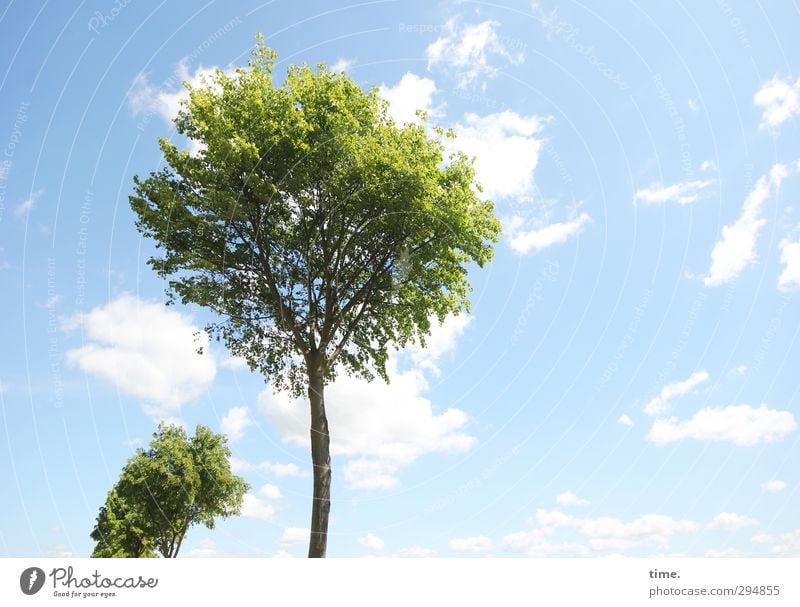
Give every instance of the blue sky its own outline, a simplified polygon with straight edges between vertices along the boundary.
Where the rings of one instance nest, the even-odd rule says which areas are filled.
[[[472,315],[448,320],[425,350],[411,348],[392,356],[390,385],[343,379],[327,391],[335,463],[329,554],[425,556],[800,555],[800,395],[798,391],[800,296],[800,148],[800,76],[797,8],[790,3],[708,2],[507,2],[500,5],[469,2],[207,2],[119,2],[11,2],[0,7],[0,117],[0,314],[4,347],[0,353],[0,485],[0,556],[89,555],[94,517],[127,458],[148,440],[159,419],[206,425],[230,435],[234,467],[253,485],[241,517],[189,532],[185,555],[300,556],[305,553],[311,489],[305,403],[274,393],[215,342],[198,357],[192,335],[211,319],[202,308],[163,306],[164,286],[146,264],[154,243],[140,239],[127,201],[133,178],[159,167],[158,136],[176,137],[170,121],[181,99],[181,82],[245,63],[259,30],[278,53],[278,78],[289,64],[324,62],[346,71],[364,87],[380,86],[397,121],[412,120],[418,107],[459,135],[452,145],[474,156],[485,193],[494,199],[505,230],[491,265],[473,271]]]

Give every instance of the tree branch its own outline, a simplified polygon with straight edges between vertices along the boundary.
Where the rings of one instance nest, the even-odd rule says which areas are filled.
[[[281,321],[285,323],[294,336],[296,341],[296,345],[302,354],[307,354],[310,349],[303,339],[302,334],[294,321],[295,314],[292,308],[284,302],[282,297],[277,287],[269,262],[269,255],[263,251],[262,246],[256,247],[261,263],[263,272],[268,286],[273,293],[279,309]],[[233,221],[228,224],[244,239],[244,235]],[[250,220],[252,226],[252,217]],[[257,229],[255,225],[253,229]]]

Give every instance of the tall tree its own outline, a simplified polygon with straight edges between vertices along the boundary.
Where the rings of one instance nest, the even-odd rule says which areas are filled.
[[[105,504],[101,509],[91,536],[97,543],[92,557],[155,557],[157,551],[166,558],[177,557],[188,529],[197,523],[213,529],[217,517],[225,518],[240,512],[244,494],[249,487],[245,481],[231,472],[226,437],[215,433],[205,426],[197,426],[194,437],[189,438],[183,428],[161,424],[155,434],[148,450],[140,449],[126,464],[117,483],[109,493]]]
[[[274,52],[264,46],[261,36],[248,66],[228,75],[219,70],[200,87],[192,87],[175,122],[178,131],[200,145],[198,153],[189,153],[163,138],[159,140],[166,166],[145,179],[135,178],[135,194],[130,199],[141,233],[156,240],[160,253],[148,261],[161,276],[169,279],[170,299],[209,307],[219,318],[206,329],[267,379],[274,389],[309,396],[313,491],[309,557],[326,555],[331,479],[330,440],[323,389],[339,373],[385,378],[388,350],[414,340],[423,344],[432,322],[469,309],[468,264],[489,262],[501,229],[490,200],[481,200],[472,162],[460,153],[445,159],[443,139],[454,135],[422,124],[396,125],[375,88],[365,91],[345,73],[331,71],[325,66],[291,66],[280,86],[273,83]]]

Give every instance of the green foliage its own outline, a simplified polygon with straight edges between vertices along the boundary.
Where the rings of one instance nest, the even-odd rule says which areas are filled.
[[[126,464],[117,483],[109,493],[105,504],[101,509],[91,536],[97,543],[92,555],[96,557],[152,557],[157,550],[163,557],[176,557],[188,528],[198,523],[213,529],[216,517],[225,518],[240,512],[244,494],[249,487],[245,481],[231,472],[226,437],[215,433],[205,426],[197,426],[194,437],[189,438],[183,428],[161,424],[155,434],[148,450],[140,449]]]
[[[248,67],[229,75],[218,70],[204,86],[189,89],[189,97],[175,122],[179,131],[201,145],[197,155],[181,150],[164,138],[159,141],[166,167],[135,183],[135,195],[130,198],[140,232],[156,241],[160,253],[149,262],[161,276],[169,279],[170,298],[211,308],[220,319],[206,328],[278,387],[289,389],[298,396],[307,390],[309,373],[321,373],[328,382],[342,371],[371,379],[375,373],[385,378],[388,348],[415,339],[423,343],[430,330],[430,318],[469,310],[467,265],[488,263],[501,229],[491,201],[480,198],[472,162],[460,153],[444,159],[442,139],[453,135],[436,128],[432,138],[426,123],[398,125],[387,115],[387,107],[374,88],[366,92],[346,74],[308,65],[291,67],[280,86],[273,84],[274,53],[260,39]]]
[[[101,507],[97,520],[96,527],[90,535],[97,543],[92,553],[91,557],[110,558],[147,558],[156,556],[154,539],[147,534],[148,523],[137,510],[133,508],[122,499],[115,487],[108,495],[105,505]]]
[[[260,38],[248,66],[228,75],[219,70],[201,86],[192,88],[175,122],[178,132],[196,142],[199,152],[192,154],[161,138],[165,167],[143,179],[135,178],[135,194],[129,198],[141,233],[155,240],[159,253],[148,262],[168,282],[170,301],[199,304],[215,312],[217,320],[205,328],[278,388],[309,395],[314,489],[309,556],[325,556],[331,485],[329,437],[323,392],[325,384],[342,372],[372,379],[376,374],[387,380],[386,365],[390,347],[402,347],[412,339],[423,345],[433,319],[469,310],[468,265],[488,263],[501,230],[490,200],[481,199],[472,161],[459,153],[444,159],[443,139],[454,134],[423,124],[395,125],[375,88],[365,92],[351,77],[323,66],[291,66],[281,84],[273,83],[274,54]],[[162,496],[166,503],[174,496],[167,482]]]

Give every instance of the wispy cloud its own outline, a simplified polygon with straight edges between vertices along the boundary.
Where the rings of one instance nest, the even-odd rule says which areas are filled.
[[[427,47],[425,52],[429,68],[441,64],[453,70],[458,80],[458,87],[464,88],[474,85],[480,77],[490,78],[495,76],[498,70],[492,62],[494,58],[499,58],[507,63],[518,64],[524,60],[524,46],[517,41],[507,40],[498,34],[499,22],[492,20],[488,20],[475,24],[460,24],[458,19],[454,18],[445,23],[443,35]]]
[[[717,183],[717,179],[710,179],[706,180],[696,180],[686,181],[670,185],[664,185],[660,183],[652,183],[647,187],[636,191],[634,195],[634,202],[641,202],[647,204],[656,204],[670,202],[674,202],[680,205],[684,205],[692,203],[698,200],[705,192],[707,188]]]
[[[33,192],[25,199],[16,206],[14,210],[15,216],[20,217],[28,214],[32,210],[36,203],[40,200],[44,193],[44,189],[40,189]]]
[[[582,232],[585,226],[591,223],[591,218],[585,211],[572,220],[547,225],[541,228],[513,233],[510,240],[511,247],[517,252],[522,254],[541,250],[557,244],[561,244]]]
[[[279,478],[304,476],[307,473],[296,464],[292,463],[279,463],[267,461],[263,461],[254,464],[240,458],[234,457],[230,457],[230,464],[232,472],[242,472],[259,471]]]
[[[705,370],[693,373],[690,377],[683,381],[674,382],[664,386],[656,397],[647,402],[644,408],[644,412],[648,415],[653,416],[660,415],[667,412],[670,407],[670,402],[673,398],[691,393],[698,385],[708,380],[710,376]]]
[[[356,58],[348,58],[342,57],[337,60],[334,64],[330,66],[330,70],[340,72],[338,71],[347,72],[356,62]]]
[[[129,108],[134,116],[150,114],[155,114],[170,125],[181,109],[181,102],[188,97],[188,92],[183,85],[184,81],[195,87],[211,81],[211,77],[215,74],[217,67],[208,67],[198,66],[191,72],[187,58],[176,64],[174,73],[166,80],[160,84],[154,84],[146,73],[141,73],[136,76],[128,89],[127,98]]]

